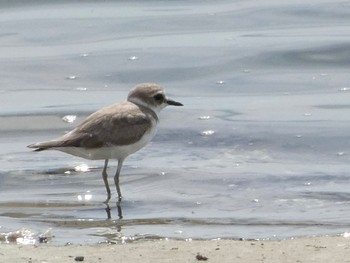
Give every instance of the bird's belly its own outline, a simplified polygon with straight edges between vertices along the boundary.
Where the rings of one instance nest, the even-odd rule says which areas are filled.
[[[70,147],[63,147],[53,148],[55,149],[69,154],[87,159],[93,160],[108,159],[125,159],[129,155],[136,152],[142,148],[152,139],[156,132],[155,128],[149,132],[144,135],[140,140],[132,144],[126,145],[109,145],[97,148]]]

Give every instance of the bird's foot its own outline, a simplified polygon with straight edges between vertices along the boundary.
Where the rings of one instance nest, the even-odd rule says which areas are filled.
[[[107,203],[105,204],[106,206],[105,210],[107,215],[107,219],[111,219],[111,208],[110,207]]]
[[[118,201],[117,204],[118,217],[119,219],[123,219],[122,211],[121,202],[122,201]]]

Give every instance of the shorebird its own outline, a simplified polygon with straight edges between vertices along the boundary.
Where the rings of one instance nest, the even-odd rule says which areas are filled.
[[[165,107],[169,105],[178,106],[183,106],[183,104],[170,99],[166,96],[162,87],[157,84],[151,83],[144,83],[138,85],[129,92],[126,102],[111,105],[103,108],[93,113],[74,129],[59,138],[48,141],[35,143],[27,147],[36,149],[33,151],[56,150],[76,156],[92,160],[104,160],[104,167],[102,172],[102,176],[107,193],[107,198],[105,202],[108,203],[111,197],[111,192],[109,187],[107,170],[109,159],[114,159],[118,160],[118,164],[114,179],[119,201],[121,201],[122,197],[119,184],[119,176],[124,161],[126,157],[144,147],[154,136],[157,130],[157,125],[159,121],[158,116],[159,112]]]

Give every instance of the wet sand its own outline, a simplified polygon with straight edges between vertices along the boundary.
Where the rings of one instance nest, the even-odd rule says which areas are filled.
[[[339,237],[312,237],[295,239],[291,239],[280,241],[246,241],[228,240],[184,241],[167,240],[140,242],[114,245],[106,244],[79,246],[73,245],[61,246],[43,245],[35,246],[1,245],[0,262],[26,262],[36,263],[43,262],[54,263],[75,262],[83,259],[83,262],[141,262],[145,263],[150,262],[197,262],[201,261],[214,262],[271,262],[343,262],[348,257],[350,245],[350,238]]]

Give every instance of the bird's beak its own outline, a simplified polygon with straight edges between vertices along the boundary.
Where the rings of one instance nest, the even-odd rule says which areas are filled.
[[[183,106],[183,104],[179,102],[169,99],[166,100],[166,101],[168,105],[179,106]]]

